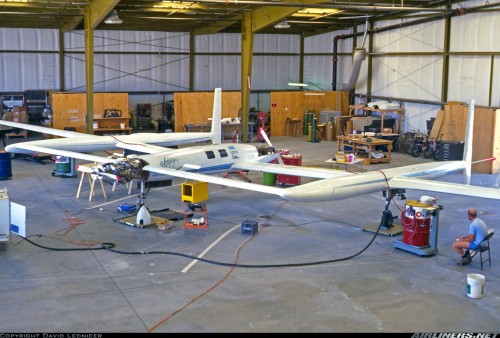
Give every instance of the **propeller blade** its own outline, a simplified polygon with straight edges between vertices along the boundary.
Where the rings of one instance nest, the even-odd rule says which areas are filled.
[[[261,128],[260,126],[259,131],[266,142],[270,147],[273,147],[270,140],[267,135],[263,128]]]
[[[271,142],[263,128],[259,128],[259,131],[266,142],[270,147],[274,148],[274,147]],[[277,159],[279,163],[280,164],[284,164],[283,160],[282,160],[281,156],[278,156]]]

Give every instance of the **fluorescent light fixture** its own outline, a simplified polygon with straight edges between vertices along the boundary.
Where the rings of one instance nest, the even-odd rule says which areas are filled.
[[[304,83],[299,83],[289,82],[288,85],[291,86],[306,87],[309,85]]]
[[[274,25],[275,28],[280,29],[285,29],[290,28],[290,24],[285,20],[280,22],[279,22]]]
[[[313,92],[305,92],[304,95],[307,96],[325,96],[325,93]]]
[[[104,22],[107,24],[120,24],[123,22],[118,16],[118,14],[116,10],[112,10],[109,15],[105,20]]]

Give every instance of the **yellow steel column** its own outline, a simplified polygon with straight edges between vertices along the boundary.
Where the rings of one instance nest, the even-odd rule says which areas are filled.
[[[242,142],[248,142],[248,127],[249,117],[250,101],[251,79],[252,70],[253,52],[254,34],[252,28],[252,13],[243,14],[242,23],[242,49],[241,53],[242,57],[241,86],[241,106]]]
[[[86,6],[84,12],[85,41],[85,62],[86,84],[86,104],[87,110],[86,114],[87,120],[86,119],[87,131],[88,134],[93,134],[93,98],[94,90],[93,92],[94,72],[93,62],[94,46],[94,29],[92,28],[91,11],[90,6]]]

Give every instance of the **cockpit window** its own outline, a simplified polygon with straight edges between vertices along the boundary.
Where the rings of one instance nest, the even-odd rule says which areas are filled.
[[[228,154],[226,150],[224,149],[220,149],[218,150],[221,157],[228,157]]]
[[[213,151],[207,151],[205,152],[206,154],[208,159],[212,159],[215,158],[215,155]]]

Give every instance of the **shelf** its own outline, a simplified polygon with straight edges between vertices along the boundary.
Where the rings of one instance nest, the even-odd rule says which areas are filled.
[[[108,118],[93,118],[94,124],[97,124],[98,128],[94,128],[94,134],[102,134],[106,133],[117,134],[131,134],[133,129],[129,127],[129,117],[112,117]],[[121,128],[121,124],[125,124],[125,128]]]
[[[208,232],[209,225],[208,220],[208,216],[206,204],[204,204],[199,207],[193,210],[190,208],[186,209],[184,213],[184,229],[185,233],[188,229],[202,229]],[[203,219],[202,223],[199,221]]]
[[[94,121],[109,121],[114,120],[112,121],[121,120],[129,120],[129,117],[111,117],[109,118],[93,118]]]
[[[349,105],[349,116],[353,117],[354,110],[360,110],[366,112],[368,112],[368,114],[371,114],[371,112],[379,112],[381,115],[381,131],[385,130],[384,129],[384,121],[385,115],[389,114],[390,113],[397,113],[399,116],[399,120],[397,134],[401,133],[402,123],[404,111],[404,109],[402,108],[379,109],[358,105]]]

